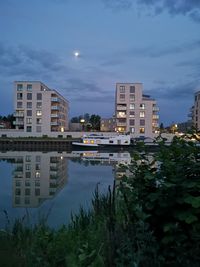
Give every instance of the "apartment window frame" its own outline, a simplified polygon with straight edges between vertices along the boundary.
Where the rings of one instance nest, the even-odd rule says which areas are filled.
[[[135,119],[130,119],[129,122],[130,127],[131,126],[135,126]]]
[[[145,126],[145,119],[140,119],[140,126]]]
[[[125,93],[125,86],[119,86],[119,90],[120,94],[123,93],[121,94]]]
[[[36,110],[36,116],[42,116],[42,110]]]
[[[135,104],[133,103],[132,102],[129,106],[130,110],[134,110],[135,108]]]
[[[32,100],[32,93],[27,93],[27,100]]]
[[[17,84],[17,91],[23,91],[23,84]]]
[[[19,101],[17,101],[17,107],[18,109],[23,108],[23,102]]]
[[[139,130],[140,135],[141,134],[145,134],[145,127],[140,127]]]
[[[32,84],[27,84],[27,86],[26,87],[27,91],[32,91]]]
[[[140,105],[140,109],[143,110],[145,110],[145,103],[141,103]]]
[[[26,128],[26,132],[32,132],[32,126],[27,126]]]
[[[42,99],[42,93],[37,93],[36,100],[39,101],[37,100],[41,101]]]
[[[141,118],[145,118],[145,111],[140,111],[139,116]]]
[[[27,102],[27,109],[32,109],[32,102]]]
[[[33,116],[32,115],[32,110],[27,110],[26,114],[27,113],[26,115],[29,117]]]

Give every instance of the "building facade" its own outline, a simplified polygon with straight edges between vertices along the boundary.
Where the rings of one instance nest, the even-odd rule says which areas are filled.
[[[193,125],[199,132],[200,130],[200,91],[199,91],[195,93],[194,105],[191,110],[192,116],[191,114],[192,118]]]
[[[110,118],[105,118],[101,119],[100,130],[100,131],[107,132],[114,132],[116,129],[116,118],[114,117]]]
[[[47,134],[47,135],[51,132],[63,132],[68,130],[68,119],[69,105],[68,101],[55,90],[50,89],[45,85],[38,81],[16,81],[14,84],[14,105],[15,113],[14,111],[15,120],[14,122],[16,130],[23,130],[23,131],[31,134],[38,133]]]
[[[159,117],[158,113],[159,109],[157,105],[156,101],[149,96],[143,94],[143,85],[140,83],[116,83],[115,107],[116,125],[116,130],[119,132],[129,132],[135,136],[145,136],[150,137],[154,135],[154,134],[158,132],[159,125],[158,123]]]

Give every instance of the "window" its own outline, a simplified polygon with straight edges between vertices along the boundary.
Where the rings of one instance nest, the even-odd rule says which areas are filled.
[[[35,166],[36,171],[37,170],[40,170],[41,166],[40,168],[40,164],[37,163]]]
[[[30,188],[26,188],[25,191],[25,195],[30,195]]]
[[[32,84],[27,84],[27,91],[32,91]]]
[[[130,110],[130,117],[135,117],[135,111]]]
[[[130,132],[133,133],[135,132],[135,128],[134,127],[130,127]]]
[[[140,109],[144,109],[143,110],[145,109],[145,104],[143,103],[140,104]]]
[[[24,201],[26,205],[29,205],[30,203],[30,198],[26,197],[25,196],[25,201]]]
[[[26,164],[25,166],[26,170],[30,170],[31,168],[31,164]]]
[[[120,93],[125,93],[125,86],[120,86],[119,89]]]
[[[131,125],[129,126],[134,126],[135,124],[135,120],[134,119],[130,119],[129,124]]]
[[[26,181],[25,182],[25,186],[29,187],[30,185],[30,181],[28,180]]]
[[[26,123],[28,124],[32,124],[32,118],[26,118]]]
[[[32,110],[27,110],[27,116],[32,116]]]
[[[37,155],[35,159],[37,161],[35,162],[40,162],[41,160],[41,156]]]
[[[21,181],[16,181],[15,184],[17,186],[21,186]]]
[[[26,155],[26,162],[31,162],[31,156],[30,155]]]
[[[20,188],[16,188],[15,191],[15,195],[19,195],[17,196],[21,195],[21,189]]]
[[[130,86],[130,93],[135,93],[135,86]]]
[[[145,125],[145,120],[144,119],[140,119],[140,125],[143,126]]]
[[[30,109],[32,108],[32,102],[27,102],[27,108]]]
[[[42,132],[42,127],[40,126],[36,126],[36,132]]]
[[[40,178],[40,172],[38,170],[35,174],[35,178]]]
[[[42,100],[42,93],[37,93],[37,100]]]
[[[32,100],[32,93],[27,93],[27,100]]]
[[[122,118],[119,118],[118,121],[120,123],[126,123],[126,119]]]
[[[130,109],[135,109],[135,104],[130,104]]]
[[[22,100],[23,98],[23,93],[17,93],[17,100]]]
[[[145,116],[145,112],[144,111],[140,111],[140,118],[144,118]]]
[[[37,108],[42,108],[42,102],[37,102],[36,107]]]
[[[40,186],[40,181],[38,180],[35,181],[35,185],[36,187]]]
[[[41,116],[42,115],[42,111],[40,110],[36,110],[36,114],[37,116]]]
[[[41,124],[42,122],[41,118],[36,118],[36,124]]]
[[[27,132],[32,132],[32,126],[27,126]]]
[[[23,84],[17,84],[17,91],[22,91],[23,89]]]
[[[17,108],[22,108],[23,104],[22,102],[17,102]]]
[[[35,195],[38,196],[40,195],[40,190],[41,189],[37,188],[35,190]]]
[[[120,100],[125,100],[125,94],[120,94]]]
[[[140,127],[140,133],[145,133],[145,128],[144,127]]]
[[[119,116],[117,117],[122,117],[120,118],[126,117],[126,112],[120,111],[119,111],[117,115]]]
[[[26,178],[31,178],[31,172],[26,172],[25,175]],[[29,164],[28,163],[28,165],[29,165]]]
[[[135,101],[135,95],[134,94],[130,94],[130,101]]]

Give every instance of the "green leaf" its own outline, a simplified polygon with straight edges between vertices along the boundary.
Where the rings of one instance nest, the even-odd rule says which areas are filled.
[[[188,196],[184,199],[185,203],[191,204],[193,208],[200,208],[200,196],[196,197],[191,196],[190,194],[189,196]]]

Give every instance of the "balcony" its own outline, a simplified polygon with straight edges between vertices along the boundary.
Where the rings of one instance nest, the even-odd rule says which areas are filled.
[[[57,106],[51,106],[51,110],[59,110],[60,109],[59,106],[55,105]]]
[[[51,126],[58,126],[59,124],[56,120],[55,122],[51,122]]]
[[[122,115],[123,114],[117,114],[117,118],[126,118],[126,114]]]
[[[127,107],[122,105],[117,105],[117,110],[127,110]]]
[[[153,111],[157,111],[158,112],[159,111],[159,107],[155,106],[153,106]]]
[[[14,117],[24,117],[24,113],[22,112],[15,112],[13,113]]]
[[[123,122],[117,122],[117,127],[126,127],[126,122],[121,123]]]
[[[59,118],[59,115],[57,114],[51,114],[51,118]]]
[[[60,99],[57,97],[52,97],[51,100],[53,102],[60,102]]]
[[[153,119],[159,119],[159,115],[153,115],[153,117],[152,115]]]
[[[16,125],[24,125],[24,121],[13,121],[13,124]]]

